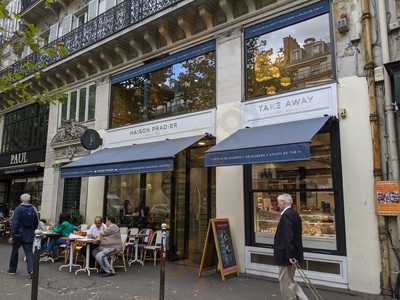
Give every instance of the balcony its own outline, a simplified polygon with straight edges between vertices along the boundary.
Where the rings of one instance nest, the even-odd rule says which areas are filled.
[[[22,74],[18,79],[22,81],[31,80],[33,92],[39,93],[44,89],[53,90],[86,80],[91,77],[97,76],[102,79],[109,74],[152,59],[157,56],[164,55],[177,48],[192,45],[210,39],[216,29],[232,25],[237,26],[236,22],[243,22],[246,14],[258,14],[264,12],[272,13],[293,9],[304,4],[304,0],[248,0],[244,1],[230,0],[126,0],[116,6],[52,42],[45,47],[52,47],[61,44],[67,49],[67,54],[63,56],[51,56],[44,54],[32,54],[5,69],[0,72],[0,76],[4,76],[12,72]],[[33,73],[40,70],[43,72],[40,80],[34,80]],[[40,11],[38,3],[29,13]],[[55,3],[65,3],[72,0],[55,0]],[[26,66],[35,66],[34,70]]]
[[[29,9],[33,6],[40,1],[43,1],[41,0],[22,0],[21,3],[22,4],[21,8],[21,12],[23,12]]]
[[[116,6],[52,42],[47,45],[48,48],[53,48],[57,45],[62,45],[67,51],[66,56],[50,56],[46,54],[42,54],[34,53],[15,63],[1,72],[0,75],[4,75],[9,72],[20,73],[25,77],[45,68],[75,54],[80,51],[130,26],[141,22],[184,0],[126,0]],[[36,65],[34,69],[25,67],[32,64]],[[38,2],[38,0],[27,0],[28,3]]]

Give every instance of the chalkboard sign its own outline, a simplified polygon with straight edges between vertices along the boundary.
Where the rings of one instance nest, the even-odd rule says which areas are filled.
[[[238,274],[239,270],[236,259],[230,230],[229,221],[228,219],[211,219],[209,223],[207,234],[203,251],[203,254],[200,266],[199,277],[204,270],[204,269],[211,266],[216,254],[217,258],[217,271],[219,271],[223,280],[225,280],[225,276],[231,274]]]

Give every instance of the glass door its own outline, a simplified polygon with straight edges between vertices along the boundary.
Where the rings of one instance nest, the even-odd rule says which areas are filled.
[[[205,151],[204,146],[200,148],[195,148],[190,150],[190,184],[189,207],[189,227],[188,242],[188,254],[187,256],[189,263],[196,264],[200,264],[203,248],[208,226],[208,222],[211,216],[210,186],[211,169],[205,168],[203,164]]]

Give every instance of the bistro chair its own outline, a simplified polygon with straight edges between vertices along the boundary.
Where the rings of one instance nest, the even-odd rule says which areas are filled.
[[[151,251],[153,252],[153,256],[154,266],[156,266],[157,256],[157,254],[161,251],[162,243],[162,232],[161,230],[157,230],[152,236],[151,240],[147,246],[144,246],[144,250],[143,261],[145,262],[146,259],[152,259],[146,257],[147,251]]]
[[[122,250],[115,253],[111,255],[111,265],[112,269],[120,268],[124,268],[124,271],[127,272],[126,262],[125,253],[127,242],[128,236],[127,231],[128,233],[128,228],[126,228],[126,234],[124,229],[123,231],[121,227],[121,234]],[[120,258],[122,262],[122,265],[115,265],[115,263],[118,259],[119,258]]]
[[[134,251],[135,239],[135,234],[136,236],[139,232],[139,228],[130,228],[128,232],[128,236],[126,244],[127,253],[127,257],[131,257],[131,256]]]
[[[146,246],[150,246],[152,241],[153,235],[153,230],[148,228],[147,229],[143,229],[138,233],[144,236],[142,238],[141,240],[138,245],[138,246],[141,251],[141,257],[143,258],[144,251],[144,247]]]

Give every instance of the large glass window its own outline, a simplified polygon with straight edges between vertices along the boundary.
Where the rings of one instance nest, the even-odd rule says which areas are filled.
[[[313,138],[311,146],[311,158],[306,161],[252,165],[252,182],[251,197],[253,202],[255,242],[261,244],[273,244],[273,238],[280,218],[280,214],[277,204],[277,198],[279,194],[288,193],[292,195],[294,202],[293,207],[297,209],[303,221],[303,243],[306,248],[337,250],[336,202],[333,181],[331,150],[331,133],[320,133]]]
[[[3,134],[2,149],[2,153],[18,152],[22,152],[30,150],[41,149],[46,147],[48,120],[48,112],[49,114],[48,106],[44,106],[36,104],[33,104],[6,114],[5,119]]]
[[[111,102],[112,110],[110,127],[114,128],[130,124],[186,113],[198,111],[215,107],[216,75],[216,70],[215,51],[202,55],[168,67],[155,71],[112,85]]]
[[[329,14],[325,14],[306,21],[252,38],[246,39],[246,98],[250,99],[263,96],[270,96],[295,89],[304,88],[330,81],[334,78],[334,74],[332,66],[332,57]]]
[[[67,121],[75,121],[82,122],[91,121],[95,119],[96,85],[94,84],[92,85],[83,87],[77,90],[72,91],[66,94],[64,101],[60,103],[59,116],[59,126],[61,126]]]

